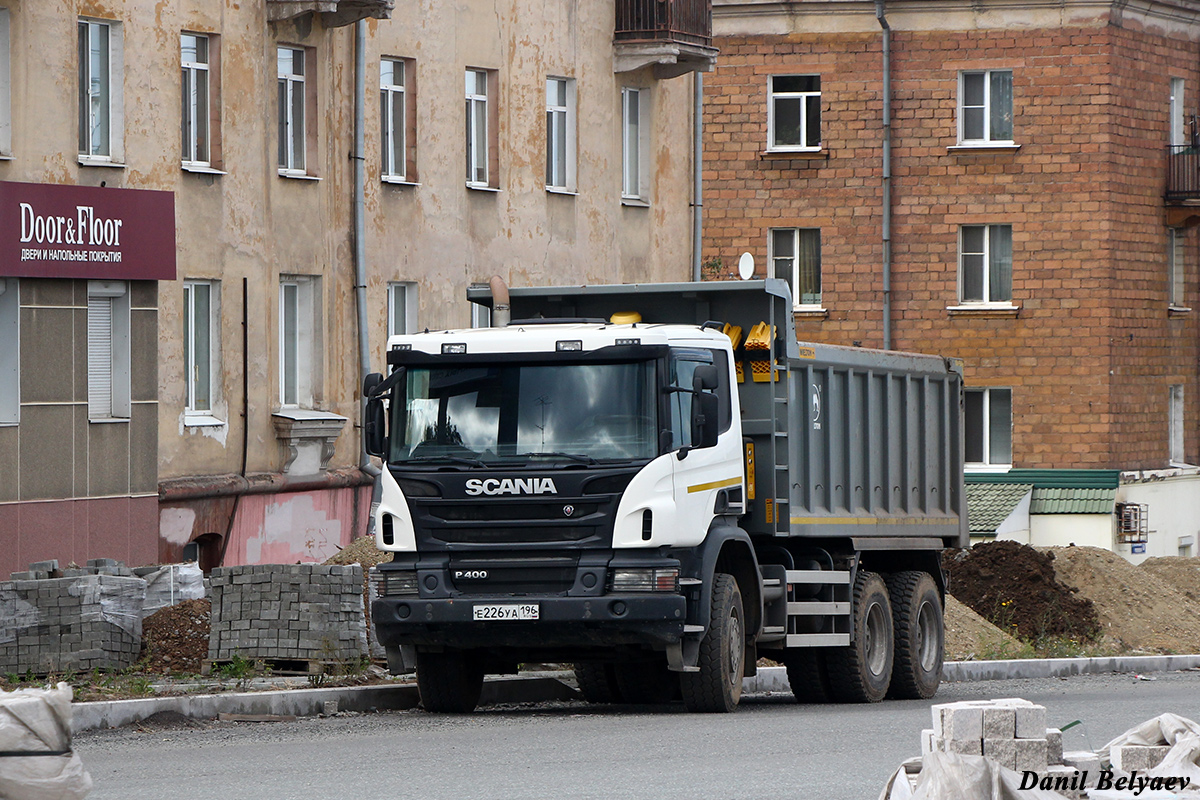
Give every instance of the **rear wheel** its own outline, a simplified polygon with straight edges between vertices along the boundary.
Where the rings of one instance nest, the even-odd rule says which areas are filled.
[[[680,683],[678,674],[671,672],[665,660],[664,659],[613,664],[616,682],[623,702],[635,704],[665,704],[677,699],[680,693]]]
[[[698,672],[681,674],[681,686],[683,701],[689,712],[730,712],[736,709],[740,699],[745,668],[744,660],[746,647],[744,614],[741,596],[736,580],[730,575],[718,572],[714,577],[709,628],[700,646]]]
[[[439,713],[469,713],[475,709],[480,699],[484,674],[482,664],[469,653],[462,651],[447,651],[440,653],[417,652],[417,682],[422,704],[427,711]]]
[[[573,669],[580,691],[587,702],[598,704],[609,704],[622,702],[622,696],[615,675],[614,665],[600,662],[580,662],[573,665]]]
[[[850,646],[830,648],[827,657],[831,695],[835,701],[846,703],[879,702],[886,696],[890,684],[893,665],[893,619],[887,587],[880,575],[859,569],[854,587],[854,640]]]
[[[786,668],[789,683],[796,701],[800,703],[827,703],[831,698],[829,680],[824,648],[811,648],[788,651],[782,660]]]
[[[887,581],[892,608],[895,639],[894,662],[889,697],[905,699],[927,699],[934,696],[939,685],[944,655],[944,620],[940,594],[932,576],[922,571],[904,571],[890,576]]]

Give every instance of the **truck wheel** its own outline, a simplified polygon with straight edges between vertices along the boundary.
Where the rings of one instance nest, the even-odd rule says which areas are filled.
[[[879,702],[886,696],[890,684],[893,664],[893,618],[886,584],[878,574],[859,569],[854,588],[854,609],[853,620],[855,641],[847,647],[828,648],[827,662],[832,699],[838,702],[848,703]]]
[[[890,576],[887,581],[892,606],[895,637],[894,662],[889,697],[905,699],[927,699],[934,696],[939,685],[944,656],[944,620],[940,594],[932,576],[922,571],[904,571]]]
[[[592,662],[580,662],[574,664],[573,670],[581,693],[587,702],[597,704],[609,704],[622,702],[621,692],[616,680],[615,672],[612,664]]]
[[[679,675],[670,671],[665,660],[652,660],[613,664],[616,682],[622,702],[648,705],[669,703],[677,699],[680,693]]]
[[[828,703],[831,698],[829,680],[824,648],[810,648],[787,652],[783,659],[791,689],[797,702],[802,703]]]
[[[698,672],[681,674],[681,687],[684,704],[691,712],[730,712],[736,709],[741,696],[746,643],[744,615],[741,594],[735,579],[731,575],[719,573],[714,576],[709,629],[700,645]]]
[[[438,713],[469,713],[475,709],[480,699],[484,674],[482,665],[464,651],[447,651],[440,653],[417,652],[417,682],[422,704],[426,711]]]

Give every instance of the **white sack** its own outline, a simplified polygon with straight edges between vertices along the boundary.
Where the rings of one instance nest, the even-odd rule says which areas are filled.
[[[46,752],[69,751],[60,756],[0,756],[0,798],[7,800],[81,800],[91,791],[92,781],[77,755],[71,752],[71,709],[72,689],[67,683],[59,683],[55,689],[26,689],[0,693],[0,752]]]
[[[1020,790],[1021,774],[1003,767],[986,757],[938,752],[931,752],[922,757],[922,769],[912,800],[1064,800],[1061,794],[1039,789]]]

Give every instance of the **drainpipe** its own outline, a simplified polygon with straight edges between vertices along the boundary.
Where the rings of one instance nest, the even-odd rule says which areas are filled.
[[[363,380],[370,370],[370,355],[366,287],[365,224],[364,134],[366,53],[366,20],[354,22],[355,42],[354,106],[354,148],[351,157],[353,164],[353,255],[355,273],[355,291],[360,372],[355,390],[360,393]],[[380,471],[371,462],[365,447],[365,438],[360,435],[359,467],[369,475],[378,476]],[[365,423],[366,399],[360,396],[359,403],[360,431]]]
[[[891,124],[891,70],[890,66],[891,30],[884,14],[884,0],[876,0],[875,5],[877,19],[882,29],[883,87],[882,190],[882,276],[883,292],[882,329],[884,349],[892,349],[891,317],[891,229],[892,207]]]
[[[699,282],[702,278],[702,265],[701,261],[703,208],[702,177],[703,156],[702,145],[703,122],[702,118],[703,108],[703,72],[695,71],[693,84],[694,104],[693,114],[694,118],[693,167],[693,281]]]

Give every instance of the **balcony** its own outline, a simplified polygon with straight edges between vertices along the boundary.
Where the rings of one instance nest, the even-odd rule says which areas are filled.
[[[322,22],[325,27],[338,27],[348,25],[365,18],[390,19],[395,0],[266,0],[269,21],[274,22],[286,20],[312,13],[320,13]]]
[[[1191,226],[1200,222],[1200,147],[1189,145],[1172,145],[1167,148],[1167,178],[1164,198],[1167,205],[1167,224],[1172,227]]]
[[[718,51],[712,47],[712,0],[616,0],[616,20],[614,40],[614,72],[626,72],[653,65],[657,78],[668,78],[692,72],[712,71]]]

